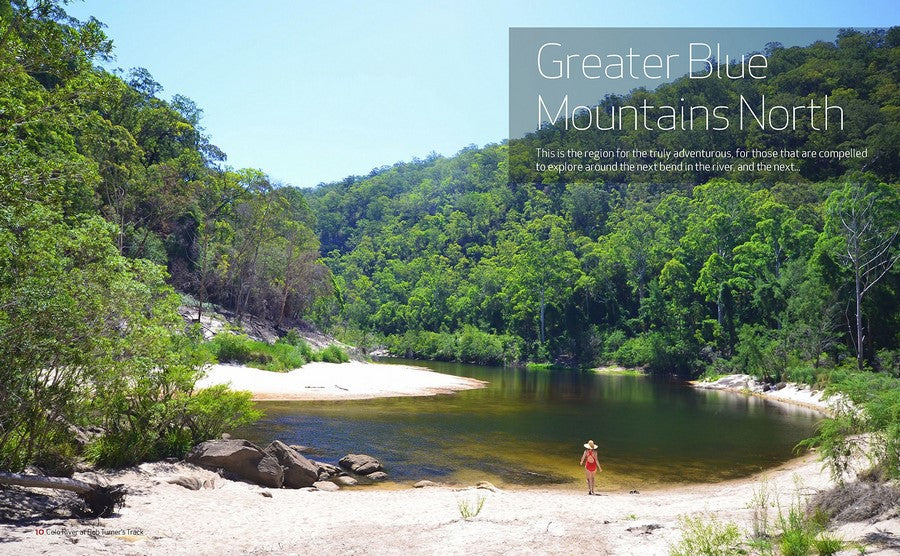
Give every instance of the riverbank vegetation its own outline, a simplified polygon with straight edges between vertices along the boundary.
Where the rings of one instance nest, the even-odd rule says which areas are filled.
[[[245,335],[226,332],[218,334],[205,346],[218,362],[243,364],[260,369],[279,372],[288,371],[298,368],[309,362],[320,361],[335,363],[342,363],[350,361],[347,352],[334,344],[319,350],[313,350],[306,341],[294,332],[291,331],[273,344],[251,339]]]

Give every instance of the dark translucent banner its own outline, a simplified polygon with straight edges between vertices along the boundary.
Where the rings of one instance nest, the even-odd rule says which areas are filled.
[[[513,182],[534,183],[585,181],[697,182],[718,176],[744,178],[801,175],[822,164],[831,165],[863,160],[869,155],[864,144],[845,141],[847,130],[858,124],[859,101],[848,94],[838,58],[831,67],[806,66],[803,57],[821,59],[822,50],[836,49],[837,41],[859,32],[865,40],[867,31],[808,28],[803,29],[725,28],[664,29],[584,28],[512,28],[510,32],[509,100],[510,176]],[[822,72],[834,72],[835,78],[821,79]]]

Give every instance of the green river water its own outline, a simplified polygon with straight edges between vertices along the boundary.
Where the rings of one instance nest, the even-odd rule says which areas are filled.
[[[501,486],[555,486],[580,489],[585,477],[579,462],[585,441],[592,438],[599,446],[599,459],[604,471],[598,478],[598,490],[650,488],[682,483],[711,482],[747,476],[774,467],[795,456],[794,445],[811,435],[821,415],[815,411],[728,392],[696,390],[679,383],[638,376],[613,376],[577,371],[534,371],[432,362],[395,360],[451,374],[489,381],[489,387],[450,395],[330,402],[259,402],[267,417],[236,433],[263,445],[274,439],[312,447],[311,458],[332,463],[347,453],[367,453],[383,461],[392,481],[406,483],[421,479],[466,484],[485,479]]]

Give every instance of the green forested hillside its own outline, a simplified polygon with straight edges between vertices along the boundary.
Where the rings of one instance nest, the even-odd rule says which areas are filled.
[[[86,455],[99,462],[117,464],[175,453],[252,417],[248,394],[233,394],[219,387],[197,393],[193,387],[209,357],[175,311],[181,300],[172,286],[193,293],[195,309],[212,300],[234,311],[238,319],[249,313],[280,321],[301,315],[319,295],[331,294],[331,277],[319,260],[318,242],[311,228],[313,218],[302,195],[296,189],[279,187],[258,170],[233,170],[223,165],[225,155],[209,141],[200,126],[200,109],[188,98],[176,95],[168,102],[160,98],[161,88],[144,69],[121,75],[97,67],[113,52],[99,22],[72,20],[57,1],[0,0],[0,384],[0,468],[18,468],[37,459],[52,467],[69,465],[79,449],[71,431],[73,426],[98,427],[104,432],[86,447]]]
[[[553,126],[523,140],[529,148],[539,144],[561,149],[625,146],[683,148],[869,148],[869,158],[811,164],[804,162],[796,173],[687,173],[676,176],[598,175],[596,181],[535,174],[513,156],[510,162],[507,144],[465,149],[452,158],[436,157],[374,170],[370,175],[320,187],[308,194],[327,263],[337,278],[339,301],[317,307],[321,323],[360,332],[362,341],[385,342],[394,354],[497,363],[525,360],[588,364],[608,361],[678,372],[742,370],[774,378],[813,379],[820,370],[861,354],[861,363],[897,370],[899,268],[888,269],[896,254],[900,207],[896,183],[900,110],[900,34],[896,28],[886,32],[843,32],[835,44],[818,43],[805,48],[782,49],[772,45],[770,79],[764,83],[679,80],[652,93],[641,90],[606,102],[635,104],[647,96],[655,103],[674,94],[689,97],[697,104],[733,95],[767,94],[787,101],[824,93],[842,99],[849,124],[843,133],[817,134],[804,125],[796,132],[758,132],[728,135],[676,132],[575,133]],[[847,255],[855,241],[876,258],[865,262]],[[859,328],[855,320],[857,281],[862,291]]]

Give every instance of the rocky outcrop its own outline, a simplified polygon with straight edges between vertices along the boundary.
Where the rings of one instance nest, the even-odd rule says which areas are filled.
[[[210,440],[197,445],[185,456],[185,461],[206,467],[221,468],[244,480],[264,486],[275,488],[280,488],[284,481],[284,470],[275,457],[265,452],[257,446],[246,440],[232,439],[234,440]]]
[[[184,461],[209,469],[220,469],[226,471],[222,476],[248,481],[265,487],[280,488],[331,490],[340,486],[352,486],[360,483],[367,484],[388,479],[382,465],[375,457],[362,454],[350,454],[341,459],[338,466],[308,459],[292,447],[277,439],[263,449],[246,440],[229,438],[203,442],[192,448]],[[192,490],[204,488],[214,488],[215,482],[204,476],[191,477],[181,477],[171,482]]]
[[[275,440],[264,449],[265,453],[275,458],[283,470],[283,486],[287,488],[300,488],[312,486],[319,478],[319,468],[312,462],[296,451],[279,440]]]
[[[371,456],[362,454],[349,454],[339,460],[340,466],[353,472],[359,475],[370,475],[373,473],[383,471],[383,466],[378,460]]]

